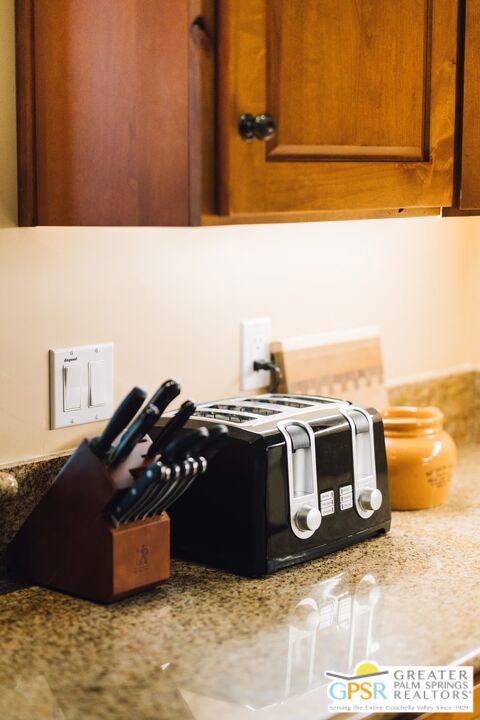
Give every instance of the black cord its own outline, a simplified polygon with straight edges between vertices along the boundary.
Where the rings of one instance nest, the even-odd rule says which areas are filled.
[[[267,370],[271,372],[272,376],[271,386],[269,389],[269,393],[275,393],[278,391],[278,387],[282,381],[283,377],[280,367],[276,365],[271,361],[261,360],[255,360],[253,363],[253,368],[255,372],[263,370]]]

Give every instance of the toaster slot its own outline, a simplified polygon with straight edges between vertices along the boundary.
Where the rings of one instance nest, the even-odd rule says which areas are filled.
[[[268,416],[278,414],[283,411],[275,409],[269,407],[265,407],[254,405],[247,404],[249,405],[243,405],[235,406],[237,410],[253,413],[260,416]]]
[[[259,419],[259,417],[264,417],[282,413],[283,410],[273,407],[260,404],[254,400],[244,399],[246,400],[226,403],[218,403],[203,405],[202,408],[208,411],[221,410],[221,411],[228,410],[233,411],[236,413],[246,413],[253,419]]]
[[[204,418],[214,420],[219,420],[223,422],[230,422],[238,424],[250,422],[259,419],[253,414],[248,415],[230,412],[226,410],[218,410],[213,408],[209,409],[197,409],[192,417],[195,418]]]
[[[318,504],[318,496],[315,451],[315,436],[309,425],[300,421],[280,421],[277,426],[285,439],[286,445],[291,529],[298,538],[305,539],[311,537],[321,524],[321,515]]]
[[[300,394],[290,395],[275,394],[263,397],[271,397],[270,402],[275,403],[282,402],[282,404],[287,404],[293,407],[303,407],[327,404],[348,404],[346,401],[328,397],[309,395],[298,395]]]
[[[334,398],[321,396],[309,396],[295,395],[291,396],[296,400],[300,400],[304,402],[308,402],[316,404],[346,404],[346,401]]]
[[[303,401],[299,401],[288,398],[277,397],[275,395],[270,398],[256,398],[255,401],[259,403],[264,403],[273,405],[282,406],[296,408],[303,408],[314,407],[317,403],[313,402]]]
[[[351,431],[353,456],[354,497],[356,510],[362,519],[368,519],[381,507],[383,498],[382,494],[377,485],[375,458],[373,421],[371,415],[362,408],[351,406],[340,410],[349,423]]]

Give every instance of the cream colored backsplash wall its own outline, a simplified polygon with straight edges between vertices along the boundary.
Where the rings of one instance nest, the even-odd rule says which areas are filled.
[[[376,324],[382,331],[387,380],[462,365],[471,360],[469,334],[474,322],[468,312],[474,291],[466,284],[475,275],[468,263],[473,254],[477,220],[405,219],[401,220],[187,229],[40,228],[24,229],[15,228],[15,138],[13,32],[13,1],[0,0],[0,216],[0,436],[0,464],[70,448],[85,435],[97,432],[99,426],[89,425],[55,431],[48,430],[48,349],[67,345],[112,341],[114,349],[116,401],[136,382],[152,390],[169,375],[180,379],[186,394],[202,401],[239,392],[239,325],[241,318],[271,316],[274,338]]]

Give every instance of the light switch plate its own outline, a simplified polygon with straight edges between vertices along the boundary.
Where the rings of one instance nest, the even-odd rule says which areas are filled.
[[[50,429],[55,429],[104,420],[111,417],[113,410],[113,343],[104,343],[95,345],[81,346],[75,346],[49,351],[50,367]],[[71,410],[64,410],[69,403],[65,401],[65,384],[71,377],[76,382],[79,373],[69,373],[64,369],[70,366],[80,366],[80,408]],[[69,397],[76,397],[77,388],[69,388]],[[92,379],[97,383],[91,387]],[[103,379],[104,387],[99,386]]]

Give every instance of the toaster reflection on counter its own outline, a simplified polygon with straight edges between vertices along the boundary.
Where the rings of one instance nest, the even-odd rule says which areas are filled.
[[[244,640],[235,637],[212,650],[205,659],[200,682],[193,677],[188,684],[182,684],[181,692],[195,717],[214,716],[217,706],[226,709],[220,703],[231,703],[233,717],[243,717],[240,709],[257,712],[260,717],[294,717],[298,699],[308,697],[315,710],[315,717],[327,717],[329,701],[326,688],[330,681],[324,672],[337,670],[347,673],[353,671],[357,663],[365,659],[376,660],[381,649],[379,631],[381,624],[381,591],[372,573],[353,583],[350,574],[345,572],[313,585],[306,596],[298,600],[286,618],[279,618],[279,625],[272,630]]]
[[[353,670],[358,662],[366,658],[373,659],[379,648],[379,642],[374,636],[374,616],[380,593],[380,589],[372,575],[364,576],[353,593],[342,587],[342,574],[316,586],[313,593],[299,602],[295,608],[289,624],[288,648],[285,687],[285,698],[328,683],[324,673],[332,668],[332,661],[325,649],[329,642],[335,643],[337,661],[347,673]]]
[[[230,399],[200,405],[186,427],[228,425],[229,436],[225,446],[212,461],[204,477],[171,508],[173,555],[249,576],[261,576],[348,546],[389,530],[391,520],[383,423],[376,410],[355,406],[344,400],[304,395],[268,394]],[[151,433],[154,438],[169,417],[168,412]]]

